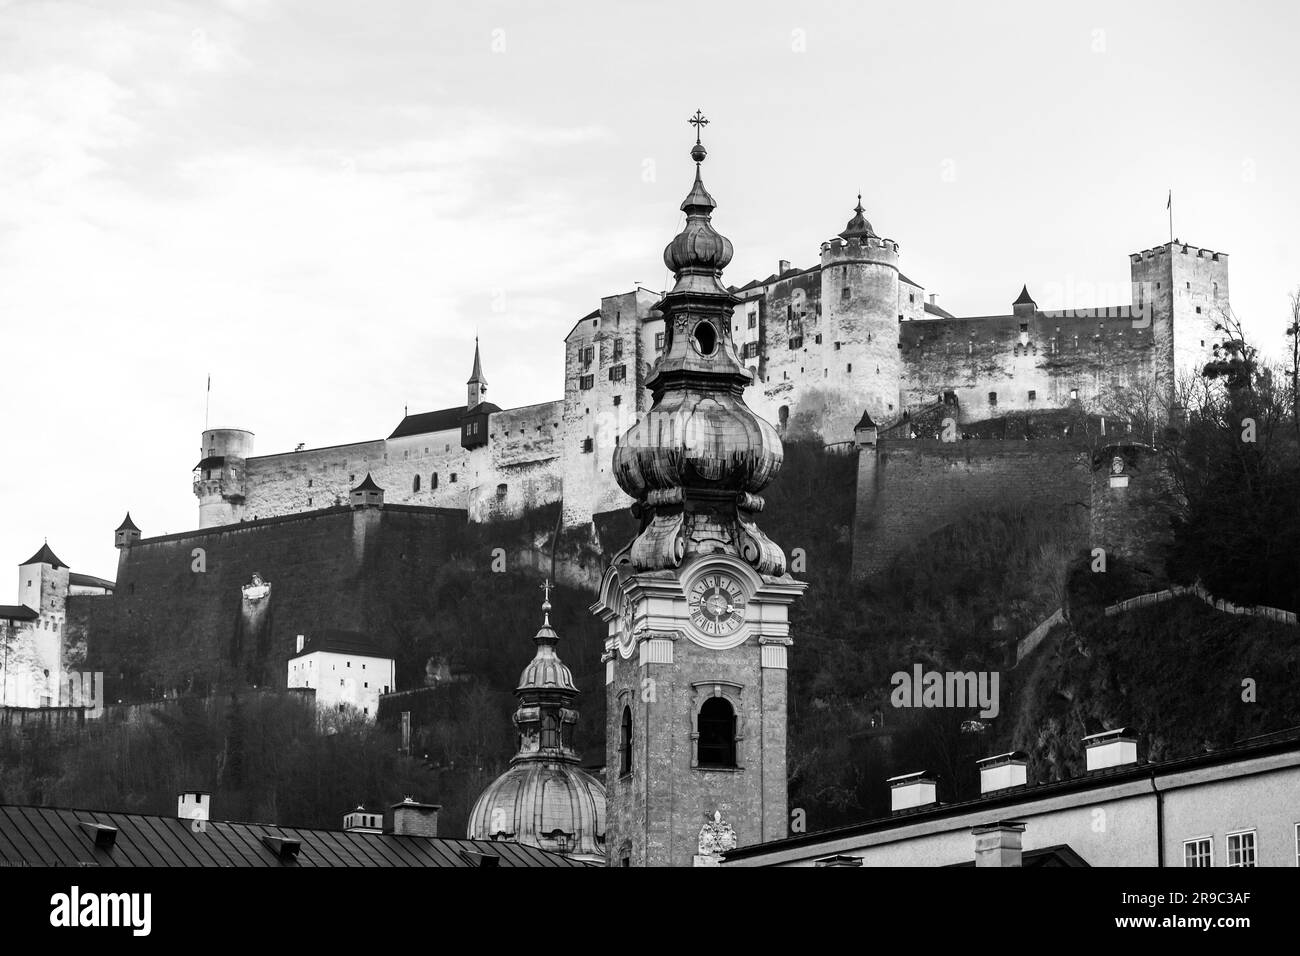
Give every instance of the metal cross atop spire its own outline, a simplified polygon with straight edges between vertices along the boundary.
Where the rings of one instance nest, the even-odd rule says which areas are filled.
[[[545,624],[549,624],[549,612],[552,606],[549,600],[549,596],[553,586],[547,577],[539,587],[544,593],[544,600],[542,606],[545,618]]]
[[[697,145],[701,143],[700,134],[704,125],[708,125],[710,121],[704,117],[701,111],[698,108],[695,115],[688,120],[688,123],[695,126],[697,130]]]

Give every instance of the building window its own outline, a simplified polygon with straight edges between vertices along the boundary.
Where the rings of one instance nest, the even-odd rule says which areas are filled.
[[[665,343],[665,333],[661,332],[655,335],[655,348],[658,350],[663,350]]]
[[[1202,307],[1197,305],[1196,310],[1196,314],[1202,314]]]
[[[622,714],[620,732],[619,759],[620,775],[630,774],[632,770],[632,718],[630,707],[625,705]]]
[[[457,483],[457,473],[450,473],[450,479],[449,479],[451,483]]]
[[[784,428],[787,425],[789,416],[789,406],[784,405],[779,408],[778,415],[780,427]]]
[[[759,346],[757,342],[750,342],[745,344],[744,349],[744,358],[753,358],[758,356],[759,350]]]
[[[307,503],[309,507],[311,507],[313,503],[313,498],[309,496],[307,500]]]
[[[802,348],[803,344],[803,340],[802,336],[798,336],[789,338],[789,348],[792,350],[796,350]]]
[[[1228,834],[1226,839],[1227,851],[1227,866],[1232,867],[1256,867],[1256,834],[1254,830]]]
[[[750,330],[756,328],[757,322],[757,313],[751,312],[748,316],[747,326]]]
[[[1036,390],[1028,390],[1028,400],[1032,402],[1036,400]]]
[[[580,349],[580,356],[584,367],[590,367],[594,360],[595,353],[594,346],[588,346]]]
[[[848,300],[851,296],[851,288],[848,286],[843,286],[841,296],[843,300]]]
[[[594,442],[592,437],[586,437],[583,442],[583,453],[591,453],[594,448]]]
[[[621,359],[623,354],[623,341],[620,339],[613,340],[612,360],[617,361]]]
[[[1187,841],[1183,842],[1184,854],[1184,867],[1212,867],[1212,838],[1205,838]]]
[[[413,479],[413,492],[420,492],[420,482],[421,480],[419,475],[415,475]]]
[[[1078,389],[1070,389],[1070,400],[1078,400]]]
[[[710,697],[700,708],[698,722],[699,727],[697,761],[698,766],[732,767],[736,765],[735,737],[736,733],[736,718],[730,702],[724,697]]]
[[[594,386],[594,374],[585,374],[580,377],[579,386],[581,390],[591,390]]]
[[[793,319],[793,310],[792,305],[787,304],[787,324],[791,323]]]
[[[626,365],[618,365],[610,368],[609,371],[609,381],[623,381],[626,377]]]
[[[430,490],[434,490],[438,488],[439,478],[437,471],[431,474],[430,486]]]
[[[815,344],[822,344],[822,334],[815,334]]]
[[[615,395],[613,398],[613,405],[617,406],[621,405],[621,401],[622,395]]]
[[[500,499],[506,498],[508,487],[506,483],[498,483],[496,490],[496,496]]]
[[[313,479],[308,478],[307,483],[307,487],[312,489],[313,485]]]
[[[997,407],[997,392],[988,392],[988,403],[990,407]]]
[[[909,293],[909,303],[913,303],[913,305],[915,301],[915,297],[914,293]]]
[[[850,373],[852,372],[852,364],[848,362],[847,368],[847,372]]]

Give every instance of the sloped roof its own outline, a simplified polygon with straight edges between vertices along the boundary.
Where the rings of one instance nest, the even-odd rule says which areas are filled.
[[[115,588],[115,582],[110,580],[91,575],[74,572],[70,572],[69,577],[69,584],[73,585],[105,588],[111,590]]]
[[[303,650],[293,655],[290,659],[318,652],[349,654],[356,656],[367,656],[384,659],[388,656],[380,651],[372,639],[367,634],[351,631],[327,629],[307,634]]]
[[[135,867],[457,867],[468,868],[480,865],[474,854],[494,858],[501,867],[578,867],[584,864],[543,850],[511,842],[402,836],[209,820],[198,833],[189,821],[168,816],[25,806],[0,806],[0,865]],[[111,849],[98,847],[84,824],[117,828]],[[296,840],[301,847],[295,857],[281,857],[267,845],[267,840]]]
[[[141,531],[134,523],[128,511],[125,518],[119,527],[114,530],[119,531],[129,530],[130,531]]]
[[[924,304],[924,311],[929,314],[942,318],[955,318],[955,316],[946,310],[936,304],[926,301]]]
[[[383,491],[383,489],[375,483],[370,472],[368,472],[361,483],[351,490],[352,492],[369,491]]]
[[[468,408],[462,405],[434,411],[405,416],[388,439],[392,439],[420,434],[459,429],[461,420]]]
[[[1013,303],[1013,305],[1025,305],[1023,304],[1035,305],[1035,302],[1027,291],[1027,285],[1022,285],[1022,290],[1018,297]]]
[[[38,619],[39,615],[38,612],[24,605],[0,605],[0,620],[25,621]]]
[[[855,426],[855,431],[857,430],[873,428],[877,427],[869,415],[868,411],[865,408],[861,418]]]
[[[53,568],[64,568],[68,567],[55,555],[46,542],[40,550],[30,558],[20,564],[20,567],[33,564],[43,563],[52,565]]]

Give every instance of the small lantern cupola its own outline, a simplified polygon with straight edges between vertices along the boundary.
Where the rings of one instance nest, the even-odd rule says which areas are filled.
[[[128,511],[123,522],[115,531],[115,548],[120,549],[129,548],[141,539],[141,531],[134,523]]]
[[[364,480],[357,486],[350,491],[350,502],[353,508],[361,508],[375,506],[382,506],[384,502],[384,490],[375,483],[370,473],[367,473]]]
[[[857,204],[854,209],[854,215],[847,224],[845,230],[837,234],[844,239],[864,239],[877,237],[870,222],[864,218],[864,208],[861,202],[861,193],[859,193]]]

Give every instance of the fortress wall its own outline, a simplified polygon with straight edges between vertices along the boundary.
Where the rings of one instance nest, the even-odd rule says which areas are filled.
[[[370,631],[382,647],[396,639],[392,633],[372,627],[375,615],[388,606],[390,594],[381,600],[376,594],[390,587],[419,591],[459,545],[465,524],[464,512],[387,506],[355,511],[344,507],[148,539],[128,549],[121,564],[114,596],[76,605],[88,642],[86,669],[105,671],[109,699],[190,688],[232,679],[269,686],[284,686],[284,663],[294,649],[296,635],[324,627]],[[270,593],[251,607],[242,590],[256,571],[270,586]],[[195,571],[193,550],[203,548],[205,570]]]
[[[1025,441],[978,439],[949,443],[928,439],[911,440],[882,440],[877,450],[863,448],[859,453],[859,474],[854,525],[853,571],[859,577],[878,573],[888,568],[902,552],[928,535],[976,511],[1025,504],[1057,504],[1068,507],[1087,506],[1090,498],[1091,458],[1083,444],[1061,440]]]
[[[1152,332],[1118,310],[1108,313],[1056,316],[1042,312],[1028,319],[1015,316],[928,320],[901,324],[904,405],[914,409],[936,401],[946,389],[956,391],[960,408],[959,422],[979,421],[1010,412],[1067,406],[1075,389],[1081,402],[1090,403],[1112,387],[1153,380],[1156,354]],[[989,397],[996,393],[996,405]]]

